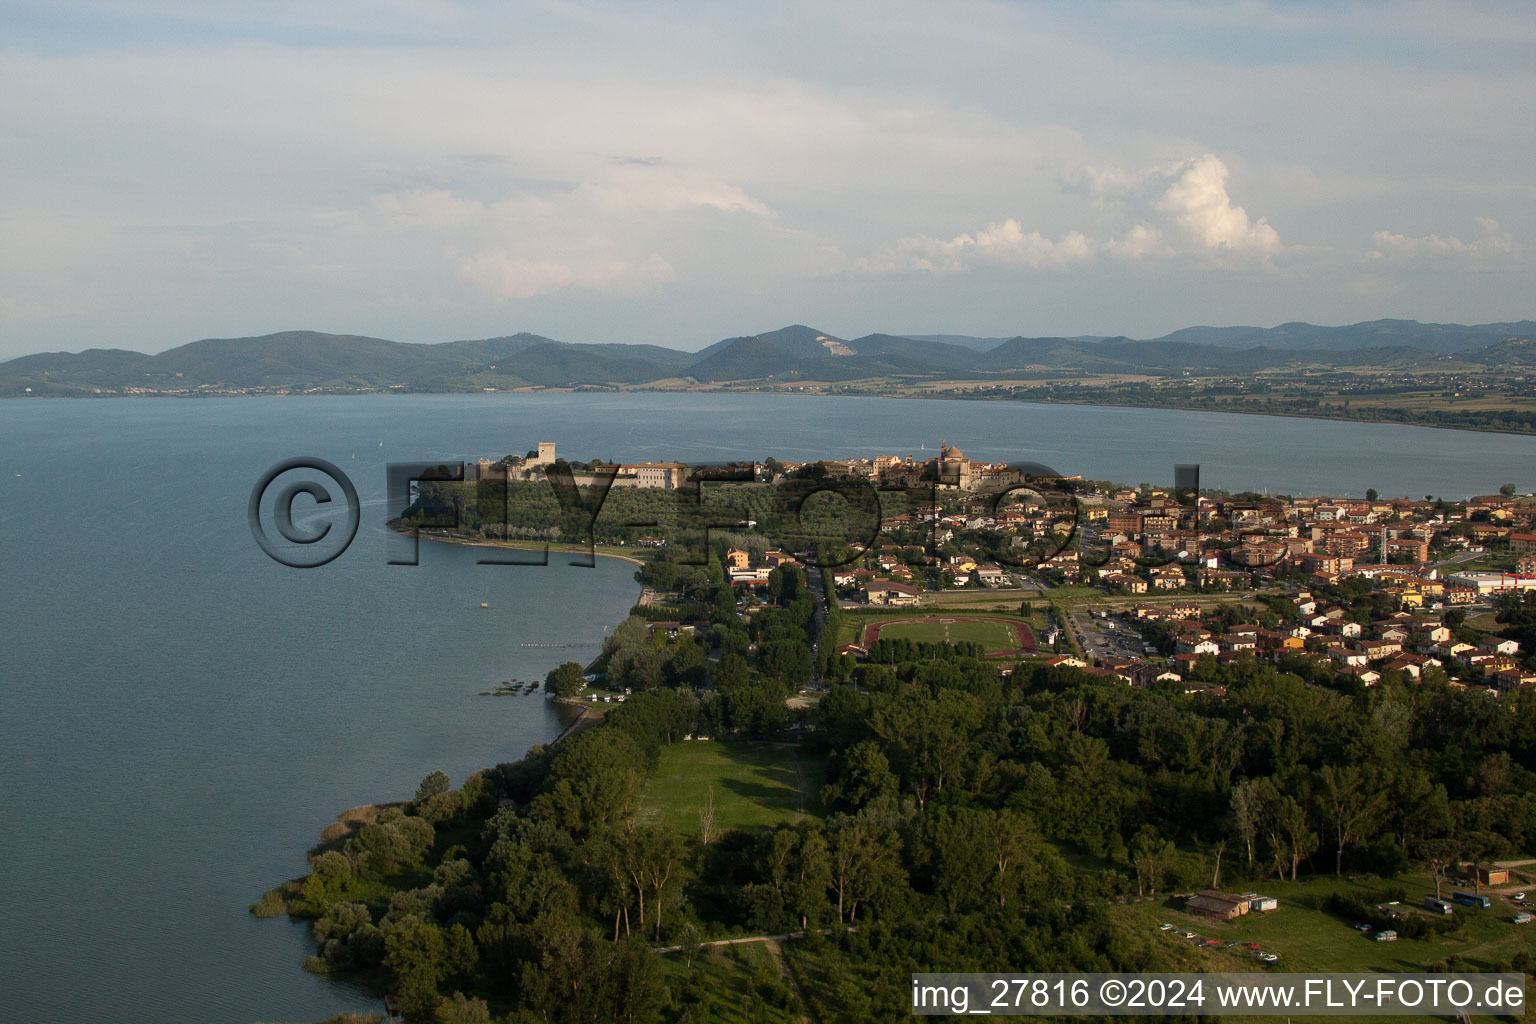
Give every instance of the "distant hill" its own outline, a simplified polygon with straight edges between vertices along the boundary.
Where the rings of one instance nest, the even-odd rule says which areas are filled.
[[[796,359],[818,359],[830,356],[847,355],[845,341],[820,330],[802,325],[793,325],[783,328],[753,335],[724,339],[695,353],[696,362],[706,360],[742,341],[756,341],[768,344]]]
[[[1468,326],[1449,324],[1426,324],[1415,321],[1383,319],[1338,327],[1325,327],[1300,322],[1288,323],[1272,328],[1240,327],[1189,327],[1154,340],[1168,342],[1187,342],[1233,348],[1264,347],[1283,349],[1341,349],[1409,347],[1447,353],[1454,353],[1486,347],[1512,337],[1536,337],[1536,322],[1526,321]]]
[[[1485,348],[1465,353],[1463,358],[1483,363],[1490,366],[1515,365],[1536,366],[1536,340],[1529,336],[1524,338],[1511,338]]]
[[[982,337],[954,334],[922,334],[906,333],[901,336],[916,340],[955,345],[981,352],[989,351],[1001,344],[1012,339],[1007,337]],[[1104,340],[1105,336],[1074,336],[1064,340],[1087,342]]]
[[[1023,372],[1245,374],[1278,367],[1429,366],[1454,354],[1459,361],[1495,365],[1536,365],[1536,321],[1465,326],[1385,320],[1333,328],[1294,323],[1273,328],[1191,327],[1154,340],[1089,337],[1018,337],[1002,340],[959,335],[912,336],[876,333],[849,340],[801,324],[722,340],[696,353],[649,345],[575,344],[528,333],[436,344],[409,344],[371,337],[292,331],[256,337],[200,340],[153,356],[116,349],[36,354],[0,363],[0,396],[118,394],[140,389],[158,392],[397,389],[430,392],[496,390],[533,385],[550,387],[643,385],[658,380],[690,378],[707,383],[765,380],[844,381],[883,377],[976,379]]]
[[[851,340],[835,339],[808,328],[798,327],[722,341],[700,352],[701,359],[688,368],[687,375],[708,383],[773,377],[821,381],[840,381],[897,374],[903,375],[972,370],[982,363],[979,354],[963,347],[922,341],[896,335],[874,334]]]
[[[46,353],[0,363],[0,395],[33,394],[81,395],[135,388],[158,390],[239,389],[362,389],[395,387],[421,391],[459,391],[538,384],[547,386],[644,382],[668,377],[686,368],[695,359],[691,354],[652,346],[570,344],[531,334],[433,344],[410,344],[369,337],[293,331],[257,337],[199,340],[153,356],[119,350],[90,350],[78,354]]]

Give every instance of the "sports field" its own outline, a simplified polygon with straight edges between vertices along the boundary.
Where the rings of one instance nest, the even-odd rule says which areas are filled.
[[[720,829],[772,826],[794,822],[804,815],[820,817],[823,813],[819,792],[826,779],[823,758],[807,756],[795,745],[709,740],[678,742],[662,748],[658,767],[641,792],[639,819],[665,825],[686,836],[698,834],[700,812],[713,792],[716,826]]]
[[[873,623],[866,627],[864,641],[866,649],[881,638],[900,639],[930,643],[975,643],[981,645],[989,656],[1015,655],[1033,651],[1037,645],[1029,625],[1016,619],[960,616],[933,616],[924,618],[895,620]]]

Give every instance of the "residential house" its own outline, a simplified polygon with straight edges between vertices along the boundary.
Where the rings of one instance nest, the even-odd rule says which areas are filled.
[[[1148,588],[1147,581],[1140,577],[1121,572],[1113,572],[1101,575],[1101,581],[1108,586],[1123,588],[1131,593],[1140,594],[1146,593]]]
[[[1331,647],[1328,653],[1330,658],[1346,667],[1364,667],[1368,664],[1369,658],[1365,653],[1359,650],[1342,646]]]
[[[862,592],[865,602],[874,605],[897,607],[917,606],[920,602],[919,592],[912,586],[885,581],[874,581],[864,587]]]

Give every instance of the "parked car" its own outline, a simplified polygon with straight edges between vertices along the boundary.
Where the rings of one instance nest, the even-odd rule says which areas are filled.
[[[1172,930],[1174,926],[1169,923],[1164,923],[1159,926],[1159,930],[1164,932]]]

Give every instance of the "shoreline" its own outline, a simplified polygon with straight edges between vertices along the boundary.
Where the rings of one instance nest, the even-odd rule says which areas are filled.
[[[833,393],[824,391],[792,391],[788,387],[775,389],[742,389],[722,388],[690,389],[628,387],[611,393],[625,394],[636,393],[716,395],[760,395],[802,398],[850,398],[892,400],[928,400],[958,402],[993,402],[1042,406],[1065,405],[1084,408],[1123,409],[1244,416],[1265,416],[1289,419],[1305,419],[1325,423],[1356,423],[1515,436],[1536,436],[1536,431],[1507,430],[1467,425],[1444,424],[1372,417],[1318,415],[1313,411],[1303,413],[1266,410],[1204,408],[1190,405],[1121,403],[1109,403],[1057,398],[1017,398],[998,396],[931,393],[909,393],[889,394],[855,391]],[[545,393],[577,393],[569,389],[548,389]]]
[[[420,396],[498,398],[509,395],[572,394],[603,394],[774,395],[783,397],[816,398],[834,397],[878,399],[1003,402],[1036,405],[1067,405],[1090,408],[1115,409],[1139,409],[1220,415],[1265,416],[1292,419],[1306,419],[1329,423],[1356,423],[1515,436],[1536,436],[1536,430],[1510,430],[1470,425],[1437,423],[1362,416],[1323,416],[1313,411],[1293,413],[1272,410],[1216,409],[1174,404],[1105,403],[1058,398],[1015,398],[924,393],[885,394],[858,391],[831,393],[823,391],[794,391],[786,389],[684,388],[652,388],[641,385],[602,389],[562,388],[555,387],[524,391],[503,391],[490,394],[468,391],[344,391],[297,394],[233,394],[33,395],[13,395],[0,397],[0,401],[143,399],[292,398]]]
[[[464,546],[498,548],[514,550],[537,551],[546,547],[549,553],[558,553],[584,555],[617,559],[642,568],[647,563],[637,557],[594,549],[590,550],[573,545],[541,544],[527,542],[501,541],[486,539],[476,539],[446,536],[420,531],[417,535],[422,539],[440,543],[455,544]],[[398,534],[398,528],[391,526]]]
[[[578,709],[578,713],[562,731],[559,735],[549,742],[547,746],[553,748],[566,739],[596,725],[604,718],[605,714],[590,703],[563,697],[549,697],[550,702]]]

